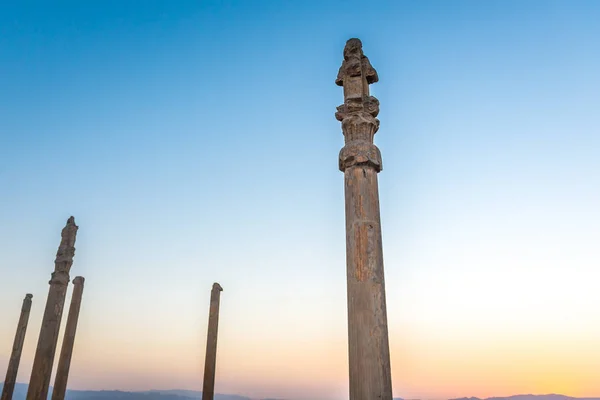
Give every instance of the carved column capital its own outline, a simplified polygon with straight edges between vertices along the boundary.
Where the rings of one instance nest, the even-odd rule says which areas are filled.
[[[378,74],[362,51],[362,42],[358,39],[349,39],[346,44],[344,51],[344,60],[336,78],[336,84],[344,87],[344,104],[337,107],[336,117],[341,123],[346,145],[340,152],[339,159],[339,167],[342,172],[352,166],[362,164],[370,165],[378,172],[382,170],[382,163],[380,151],[373,143],[374,135],[379,130],[379,121],[376,117],[379,113],[379,101],[369,94],[369,85],[378,81]]]
[[[64,286],[68,285],[69,281],[70,281],[70,277],[68,273],[64,271],[56,271],[52,273],[51,274],[51,279],[49,282],[50,285],[64,285]]]
[[[382,169],[382,157],[379,149],[373,144],[362,141],[357,141],[355,142],[351,142],[345,145],[341,150],[339,156],[339,169],[343,172],[348,168],[356,165],[365,164],[371,166],[379,173]]]
[[[56,255],[55,264],[55,272],[62,271],[66,272],[68,274],[72,265],[75,252],[75,243],[78,227],[75,223],[73,215],[68,220],[66,225],[61,232],[61,241]]]

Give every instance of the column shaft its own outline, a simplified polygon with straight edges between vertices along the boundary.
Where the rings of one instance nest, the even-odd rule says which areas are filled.
[[[363,52],[361,40],[349,39],[344,49],[344,60],[339,70],[336,83],[344,88],[344,104],[337,107],[336,118],[341,121],[345,142],[339,156],[339,169],[344,172],[346,228],[349,367],[350,400],[392,400],[391,374],[383,261],[382,240],[377,175],[382,169],[381,151],[372,143],[380,123],[376,118],[379,112],[379,101],[369,94],[369,85],[378,81],[378,75]]]
[[[73,280],[74,288],[70,306],[58,364],[56,373],[55,382],[52,393],[52,400],[64,400],[66,392],[69,371],[74,345],[75,337],[83,292],[85,279],[79,276]]]
[[[216,366],[217,339],[218,335],[219,305],[220,307],[220,293],[223,289],[218,283],[214,283],[211,292],[208,329],[206,350],[204,372],[204,378],[202,396],[202,400],[214,400],[214,393]]]
[[[26,399],[31,400],[43,400],[47,398],[62,316],[69,277],[69,272],[72,265],[75,251],[74,245],[78,228],[75,224],[74,218],[70,217],[61,235],[62,237],[55,262],[55,270],[52,274],[48,296],[43,318]]]
[[[22,350],[27,328],[32,302],[32,295],[28,293],[23,301],[20,317],[18,322],[12,350],[3,387],[2,395],[1,395],[0,400],[11,400],[12,398],[17,376]]]
[[[350,400],[392,399],[390,363],[382,249],[382,242],[377,185],[377,172],[372,168],[364,165],[347,168],[345,174],[347,261],[348,328],[349,352]]]
[[[57,283],[51,283],[44,313],[40,334],[34,359],[27,397],[27,400],[41,400],[47,398],[59,332],[61,320],[67,289],[67,284]]]

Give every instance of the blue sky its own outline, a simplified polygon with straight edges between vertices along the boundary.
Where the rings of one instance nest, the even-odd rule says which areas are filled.
[[[334,110],[344,99],[334,82],[347,38],[359,37],[381,80],[370,88],[381,104],[381,127],[375,138],[383,156],[380,191],[394,386],[394,395],[435,398],[541,392],[596,396],[600,388],[586,372],[598,367],[600,323],[597,311],[600,225],[600,124],[597,114],[600,98],[600,3],[589,1],[471,1],[321,2],[259,1],[24,2],[0,5],[0,224],[2,286],[0,319],[13,322],[25,292],[35,293],[32,315],[19,378],[28,379],[54,255],[65,221],[73,214],[80,227],[72,276],[85,275],[86,286],[70,384],[75,388],[199,388],[210,290],[213,280],[223,285],[217,391],[286,398],[339,398],[347,396],[343,180],[336,161],[344,140]],[[0,370],[7,360],[15,324],[1,328]],[[539,360],[571,370],[548,371]],[[543,336],[543,346],[518,347]],[[504,365],[523,365],[522,376]]]

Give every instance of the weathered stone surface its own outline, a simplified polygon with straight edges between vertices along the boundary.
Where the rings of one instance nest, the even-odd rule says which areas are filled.
[[[76,276],[73,281],[74,288],[70,306],[58,364],[52,395],[52,400],[64,400],[66,392],[68,378],[74,345],[75,338],[85,280],[82,276]]]
[[[339,168],[341,171],[345,171],[350,167],[357,165],[369,165],[375,169],[378,172],[382,170],[382,161],[380,151],[375,145],[357,141],[355,142],[350,142],[341,149],[339,157]]]
[[[70,278],[69,274],[75,252],[75,243],[78,227],[75,223],[74,217],[70,217],[61,234],[61,242],[58,249],[55,261],[55,270],[51,275],[50,286],[34,360],[27,396],[27,400],[37,400],[46,399],[49,387],[58,338],[68,282]]]
[[[214,398],[215,375],[216,369],[216,356],[217,346],[218,328],[220,297],[220,293],[223,289],[218,283],[214,283],[211,292],[207,341],[204,371],[204,378],[202,396],[202,400],[213,400]]]
[[[344,172],[347,252],[347,275],[350,400],[392,400],[392,389],[382,247],[377,175],[382,169],[381,151],[372,143],[379,126],[379,101],[369,94],[369,85],[378,81],[378,75],[363,52],[360,39],[349,39],[344,50],[344,59],[335,83],[344,87],[344,104],[337,107],[336,118],[341,121],[345,142],[339,156],[339,169]]]
[[[23,345],[26,333],[30,313],[32,302],[32,294],[26,294],[25,298],[24,298],[15,336],[12,350],[3,387],[2,395],[1,395],[0,400],[11,400],[12,398],[21,357]]]

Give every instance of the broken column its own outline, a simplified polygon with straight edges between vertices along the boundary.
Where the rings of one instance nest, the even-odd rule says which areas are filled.
[[[69,370],[74,346],[74,342],[84,286],[85,279],[80,276],[76,276],[73,281],[74,287],[68,316],[56,373],[55,382],[52,393],[52,400],[64,400],[66,392]]]
[[[220,301],[220,293],[223,289],[218,283],[214,283],[211,292],[208,329],[206,350],[204,372],[204,378],[202,394],[202,400],[213,400],[214,396],[214,392],[216,365],[217,338],[218,330],[219,309]]]
[[[55,260],[55,270],[51,275],[50,286],[39,337],[26,399],[31,400],[45,400],[47,397],[62,316],[69,277],[75,251],[74,245],[78,228],[75,224],[74,217],[70,217],[61,234],[61,241]]]
[[[12,350],[3,387],[2,393],[0,400],[11,400],[16,382],[17,374],[21,356],[29,318],[32,302],[32,294],[26,294],[22,304],[21,314],[18,322]]]
[[[336,85],[343,86],[344,104],[337,107],[336,118],[341,121],[345,144],[339,155],[339,168],[344,174],[345,190],[346,237],[349,362],[350,400],[392,400],[391,376],[382,247],[377,174],[383,169],[380,151],[373,143],[374,135],[380,126],[377,117],[379,110],[379,101],[369,94],[369,85],[378,81],[377,73],[363,53],[361,40],[349,39],[344,49],[344,59],[336,80]]]

